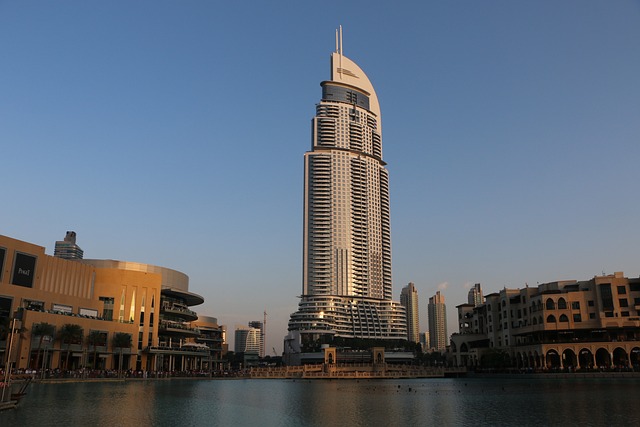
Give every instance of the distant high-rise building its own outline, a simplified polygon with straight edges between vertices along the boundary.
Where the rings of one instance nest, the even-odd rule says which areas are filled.
[[[76,231],[67,231],[64,240],[55,242],[54,255],[56,257],[72,260],[79,260],[83,259],[83,251],[76,243]]]
[[[368,77],[357,64],[343,55],[341,31],[336,33],[336,51],[331,56],[331,79],[321,83],[322,95],[312,122],[311,150],[304,154],[303,275],[302,295],[297,312],[291,315],[285,351],[290,348],[292,353],[298,352],[293,342],[310,342],[333,337],[381,339],[407,339],[405,311],[399,302],[392,300],[389,176],[382,157],[381,116],[377,95]]]
[[[401,290],[400,301],[406,312],[407,324],[407,339],[412,342],[419,342],[419,313],[418,294],[416,289],[414,283],[410,283]]]
[[[484,299],[481,285],[480,283],[476,283],[469,291],[468,296],[468,304],[475,306],[473,307],[478,306],[483,304],[484,303]]]
[[[224,350],[224,352],[228,351],[228,346],[229,344],[227,338],[227,326],[225,325],[220,325],[222,332],[221,339],[222,337],[223,348],[227,347],[226,348],[226,350]]]
[[[259,354],[260,348],[260,330],[256,328],[248,328],[238,327],[235,331],[235,341],[234,348],[236,353],[252,353]]]
[[[444,296],[438,290],[433,297],[429,298],[428,309],[429,335],[431,348],[433,348],[439,351],[445,351],[447,344],[447,332],[446,309]]]
[[[259,337],[259,356],[262,358],[266,357],[265,356],[265,339],[264,322],[262,321],[249,321],[248,326],[255,329],[259,329],[260,332]]]
[[[431,347],[430,348],[429,331],[420,333],[420,343],[422,347],[422,350],[425,351],[429,350]]]

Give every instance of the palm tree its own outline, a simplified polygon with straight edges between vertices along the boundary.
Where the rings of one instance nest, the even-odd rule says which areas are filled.
[[[122,366],[123,348],[131,348],[132,344],[132,335],[127,333],[119,332],[114,335],[112,342],[112,346],[115,348],[120,348],[119,371],[119,377],[122,370]]]
[[[55,330],[55,326],[46,322],[42,322],[33,324],[31,336],[39,336],[39,339],[37,353],[37,357],[35,361],[35,368],[33,365],[32,368],[39,369],[40,367],[40,359],[42,344],[45,337],[49,336],[53,336]]]
[[[22,320],[21,314],[20,317],[16,316],[12,318],[7,316],[0,319],[0,338],[6,341],[5,346],[6,358],[5,369],[10,373],[11,364],[16,362],[11,362],[12,347],[11,343],[16,333],[18,333],[18,348],[20,348],[21,341],[23,337],[23,333],[28,330],[23,326],[16,328],[15,321],[18,320]]]
[[[102,346],[106,345],[105,333],[100,331],[95,330],[91,330],[87,338],[87,343],[92,346],[94,351],[93,364],[93,369],[96,370],[97,352],[97,346]]]
[[[65,343],[67,344],[67,349],[65,367],[68,371],[69,367],[70,345],[75,343],[82,342],[83,330],[81,326],[76,324],[64,324],[61,328],[58,334],[58,338],[61,342],[61,345]]]

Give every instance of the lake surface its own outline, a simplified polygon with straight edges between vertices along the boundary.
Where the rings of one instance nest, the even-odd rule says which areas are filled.
[[[527,376],[522,379],[467,378],[457,379],[365,380],[145,380],[116,383],[72,383],[31,385],[26,396],[15,410],[0,412],[0,426],[297,426],[362,426],[471,425],[529,426],[551,425],[610,426],[640,426],[640,379],[627,378],[543,379]]]

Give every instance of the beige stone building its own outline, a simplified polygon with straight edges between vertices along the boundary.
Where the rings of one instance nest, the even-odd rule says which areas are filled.
[[[476,366],[480,364],[481,357],[492,349],[506,352],[512,367],[531,369],[558,369],[575,370],[640,368],[640,278],[626,278],[621,271],[611,275],[598,276],[586,281],[559,281],[521,289],[504,289],[499,292],[487,295],[484,304],[475,307],[469,303],[457,306],[460,332],[451,337],[450,353],[456,366]]]

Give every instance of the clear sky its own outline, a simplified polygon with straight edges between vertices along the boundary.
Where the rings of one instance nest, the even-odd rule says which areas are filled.
[[[310,149],[310,122],[321,95],[320,82],[329,78],[329,55],[335,48],[334,29],[344,27],[344,53],[368,73],[381,101],[384,157],[390,170],[394,295],[398,301],[401,287],[413,280],[419,292],[422,330],[426,329],[428,298],[441,288],[448,304],[449,333],[457,331],[455,306],[465,302],[469,285],[480,281],[485,293],[562,279],[583,279],[623,270],[628,277],[640,276],[640,1],[600,1],[324,1],[14,1],[0,0],[0,234],[45,246],[48,254],[68,230],[75,230],[86,257],[135,261],[172,268],[190,275],[190,289],[207,300],[195,309],[227,325],[232,339],[235,324],[244,325],[268,312],[267,347],[280,353],[289,315],[296,310],[301,288],[303,154]]]

